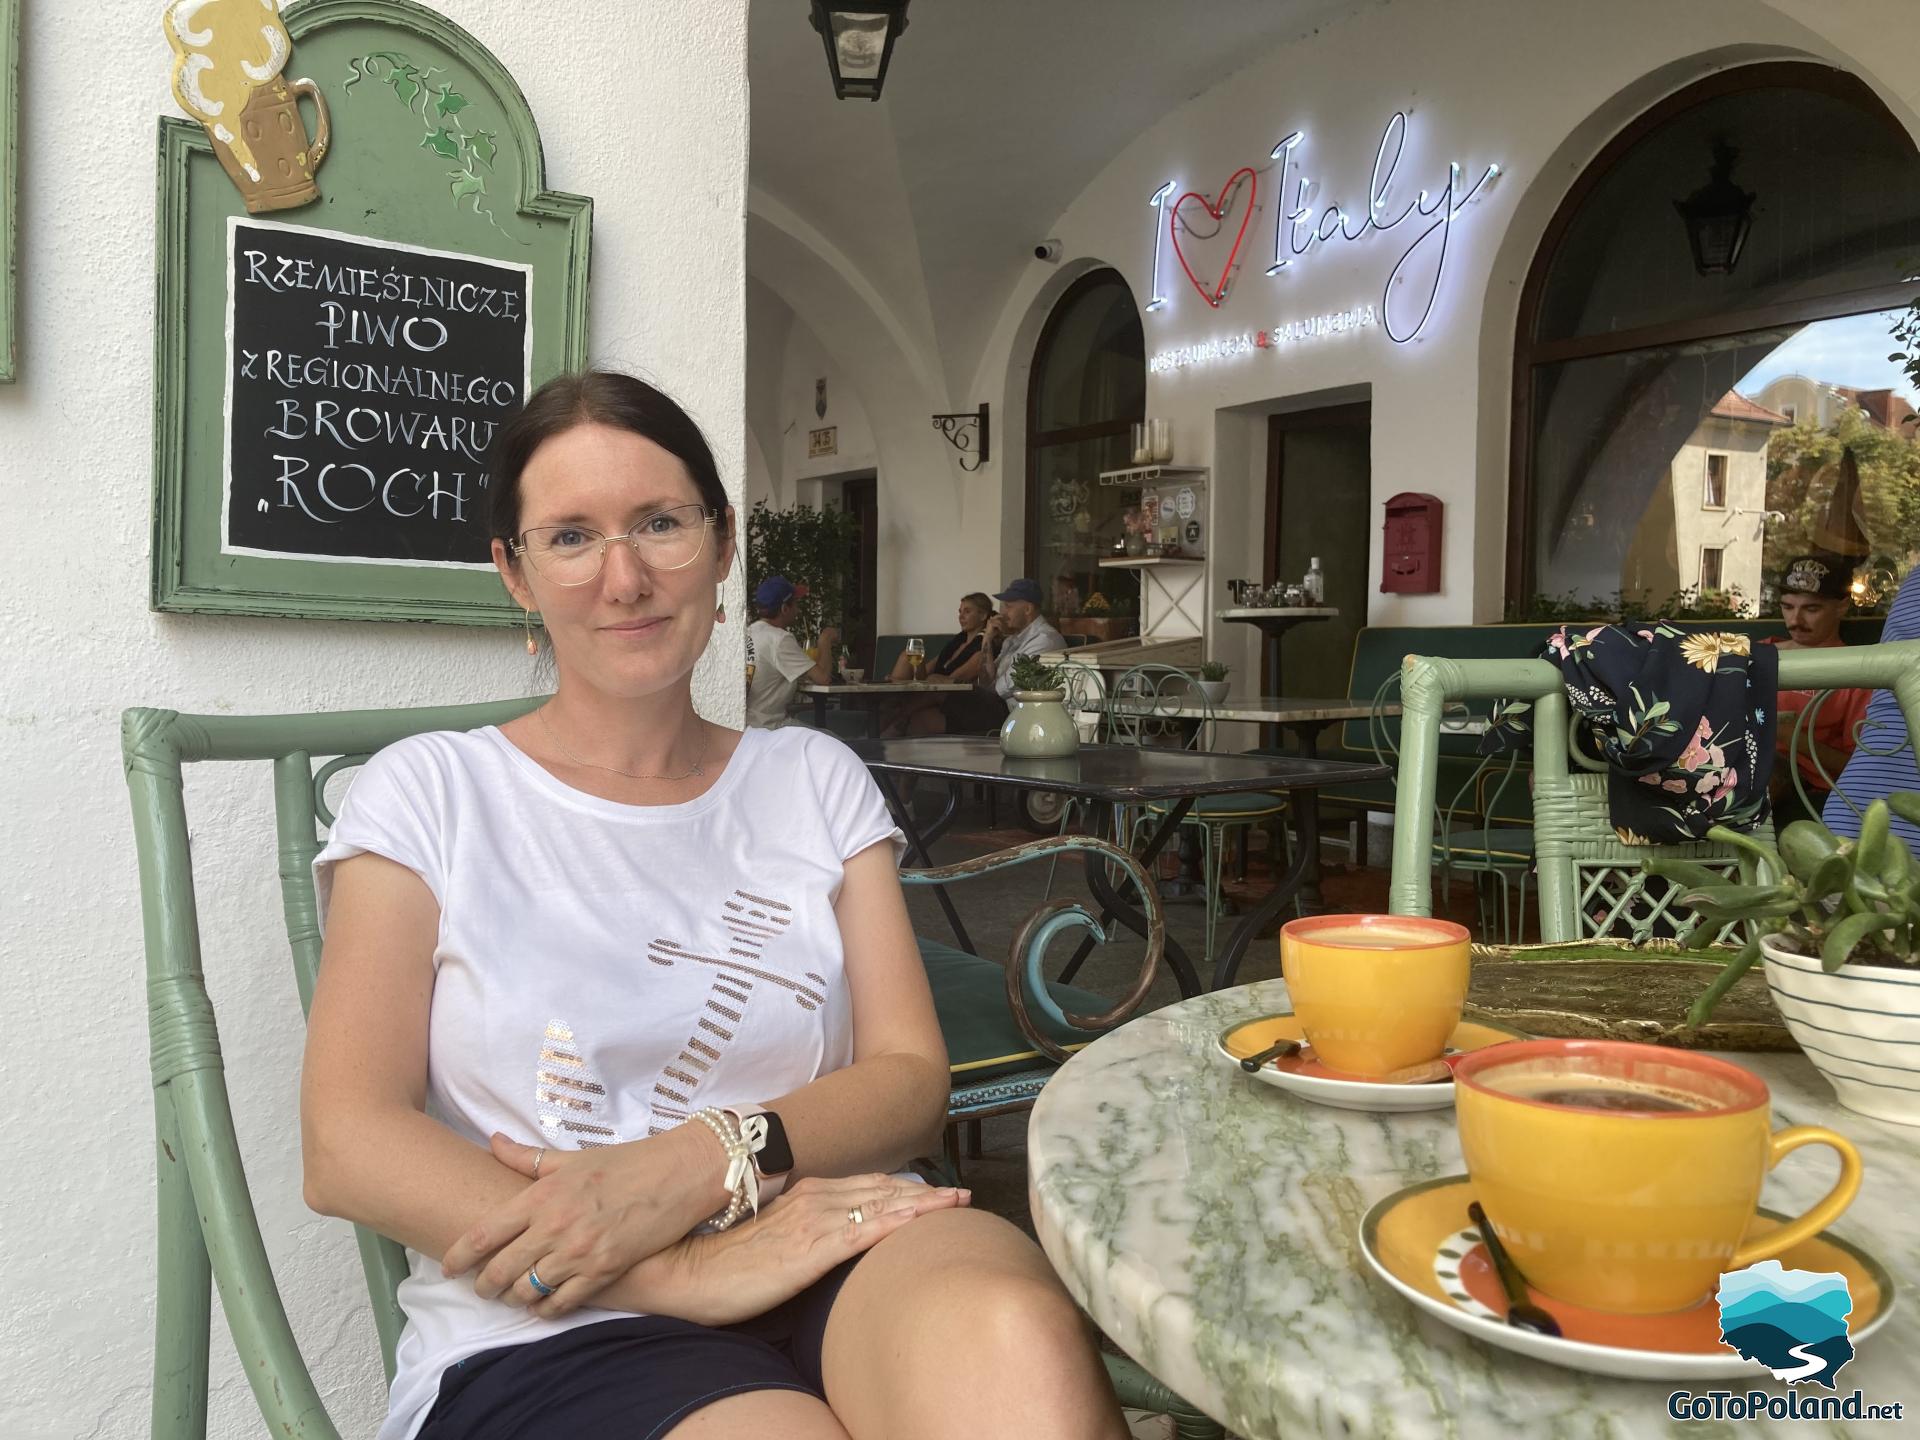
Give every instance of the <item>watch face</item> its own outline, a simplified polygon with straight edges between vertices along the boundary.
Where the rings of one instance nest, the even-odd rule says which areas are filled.
[[[794,1161],[783,1123],[777,1115],[767,1110],[761,1115],[768,1124],[765,1142],[755,1157],[755,1163],[762,1175],[773,1175],[784,1174],[793,1167]]]

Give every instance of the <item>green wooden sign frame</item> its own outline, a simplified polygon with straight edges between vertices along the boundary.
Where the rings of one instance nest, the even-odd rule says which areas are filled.
[[[0,0],[0,383],[14,382],[17,377],[17,318],[18,302],[16,248],[18,197],[19,63],[20,0]]]
[[[485,46],[456,24],[410,0],[301,0],[283,12],[294,50],[284,74],[315,81],[331,111],[332,147],[316,175],[319,201],[250,218],[197,120],[160,119],[151,605],[172,612],[508,625],[522,620],[493,571],[464,566],[324,560],[223,549],[225,487],[229,216],[530,266],[531,383],[585,366],[587,352],[591,200],[546,189],[543,150],[533,117],[519,86]]]

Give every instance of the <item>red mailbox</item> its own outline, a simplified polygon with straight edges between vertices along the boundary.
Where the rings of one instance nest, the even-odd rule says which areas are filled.
[[[1403,492],[1386,501],[1381,593],[1435,593],[1439,592],[1444,504],[1438,497],[1427,493]]]

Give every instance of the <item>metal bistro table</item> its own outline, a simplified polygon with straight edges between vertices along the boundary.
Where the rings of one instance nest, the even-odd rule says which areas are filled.
[[[885,701],[912,695],[968,693],[976,687],[969,684],[941,681],[899,682],[864,682],[857,683],[842,682],[827,684],[804,683],[795,688],[811,699],[815,727],[827,728],[827,705],[831,699],[862,708],[868,715],[870,733],[877,738],[880,726],[880,711]]]
[[[1232,607],[1214,611],[1216,619],[1255,625],[1265,637],[1266,683],[1277,691],[1282,687],[1281,662],[1281,639],[1287,631],[1302,623],[1337,618],[1340,613],[1338,607],[1320,606],[1295,607]]]
[[[1602,1378],[1495,1349],[1427,1317],[1373,1276],[1358,1248],[1358,1226],[1370,1206],[1414,1182],[1465,1172],[1452,1110],[1383,1115],[1323,1108],[1245,1077],[1213,1054],[1219,1032],[1243,1019],[1289,1009],[1284,983],[1275,979],[1200,997],[1131,1021],[1070,1058],[1043,1090],[1030,1118],[1027,1153],[1033,1217],[1040,1242],[1069,1289],[1104,1332],[1163,1383],[1248,1440],[1321,1436],[1350,1440],[1476,1440],[1488,1436],[1549,1436],[1572,1440],[1802,1433],[1867,1440],[1899,1425],[1767,1421],[1709,1424],[1669,1419],[1666,1399],[1673,1390],[1787,1391],[1756,1365],[1750,1380],[1638,1381]],[[1833,1230],[1865,1247],[1893,1274],[1897,1300],[1884,1328],[1863,1343],[1839,1384],[1872,1403],[1919,1401],[1920,1309],[1911,1290],[1920,1284],[1920,1150],[1913,1130],[1839,1109],[1828,1086],[1802,1055],[1744,1053],[1727,1056],[1768,1082],[1777,1124],[1829,1124],[1855,1142],[1864,1157],[1863,1189]],[[1831,1184],[1832,1168],[1793,1160],[1771,1172],[1761,1204],[1787,1214],[1805,1209]]]
[[[1005,757],[994,737],[931,737],[851,741],[852,748],[875,776],[912,849],[912,864],[932,866],[930,847],[952,824],[963,783],[1055,791],[1109,805],[1167,801],[1169,807],[1138,857],[1148,871],[1196,800],[1203,795],[1287,791],[1298,821],[1310,831],[1317,825],[1317,790],[1327,786],[1384,778],[1392,773],[1386,766],[1302,758],[1219,754],[1152,747],[1103,745],[1082,747],[1075,756],[1049,760],[1022,760]],[[1251,941],[1290,903],[1310,874],[1312,847],[1301,845],[1275,888],[1240,920],[1213,967],[1212,988],[1230,984]],[[1087,866],[1089,886],[1102,909],[1102,926],[1116,918],[1141,937],[1148,936],[1146,917],[1111,885],[1104,866]],[[929,826],[918,827],[897,783],[902,778],[931,778],[948,782],[943,813]],[[1184,996],[1199,994],[1201,987],[1195,966],[1171,935],[1165,939],[1165,953]],[[943,886],[935,891],[962,950],[975,949]],[[1093,947],[1088,937],[1065,968],[1070,977]]]

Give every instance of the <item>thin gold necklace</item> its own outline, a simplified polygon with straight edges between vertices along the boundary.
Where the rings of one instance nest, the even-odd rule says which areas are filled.
[[[583,767],[596,769],[638,780],[673,782],[704,775],[704,741],[690,770],[678,775],[642,774],[586,761],[569,749],[552,727],[545,714],[545,706],[541,706],[535,713],[549,737],[560,751],[572,762]]]

